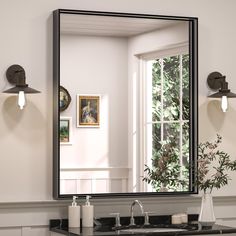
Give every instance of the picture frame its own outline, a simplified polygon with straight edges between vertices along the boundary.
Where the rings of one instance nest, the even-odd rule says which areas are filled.
[[[72,145],[72,117],[67,117],[61,116],[60,119],[60,127],[59,131],[60,141],[60,145]]]
[[[77,94],[77,127],[100,127],[100,95],[83,95]]]
[[[61,112],[67,109],[71,102],[71,97],[69,93],[66,88],[65,88],[62,86],[60,86],[59,97],[59,104],[60,112]]]

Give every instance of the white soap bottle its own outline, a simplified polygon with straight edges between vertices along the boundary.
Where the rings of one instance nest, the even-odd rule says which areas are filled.
[[[76,227],[80,227],[80,208],[79,204],[78,206],[76,201],[77,197],[75,196],[73,196],[73,200],[72,205],[68,207],[68,214],[69,228]]]
[[[94,211],[94,206],[90,204],[89,198],[90,199],[91,197],[90,196],[86,196],[86,200],[85,205],[82,206],[82,227],[93,227]]]

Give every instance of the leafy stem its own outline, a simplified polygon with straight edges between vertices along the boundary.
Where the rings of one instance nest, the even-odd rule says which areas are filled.
[[[227,185],[230,178],[227,172],[236,170],[236,161],[231,161],[229,154],[223,151],[217,150],[222,141],[222,137],[217,134],[217,139],[213,142],[208,142],[200,143],[198,149],[198,169],[197,171],[198,177],[196,182],[200,190],[203,190],[205,193],[208,189],[211,193],[214,188],[218,189],[225,185]]]

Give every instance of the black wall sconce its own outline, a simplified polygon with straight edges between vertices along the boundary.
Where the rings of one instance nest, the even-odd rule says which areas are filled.
[[[228,108],[228,98],[236,98],[236,94],[231,92],[230,93],[230,89],[228,89],[228,82],[226,82],[226,76],[223,76],[221,73],[217,72],[213,72],[208,75],[207,80],[208,86],[213,90],[218,90],[219,88],[219,91],[213,94],[208,96],[208,97],[213,98],[221,98],[221,108],[223,112],[226,112]]]
[[[3,93],[13,93],[18,94],[18,106],[21,108],[19,109],[23,109],[26,103],[25,94],[30,93],[30,94],[35,93],[40,93],[40,91],[34,89],[29,87],[27,83],[26,85],[25,70],[19,65],[13,65],[9,67],[6,72],[6,75],[8,82],[16,86],[14,87],[4,91]]]

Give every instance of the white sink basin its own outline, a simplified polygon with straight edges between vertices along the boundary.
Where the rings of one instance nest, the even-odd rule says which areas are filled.
[[[128,233],[126,232],[133,233],[147,233],[162,232],[174,232],[187,231],[186,229],[170,228],[138,228],[134,229],[128,229],[120,230],[120,232],[124,232]]]

